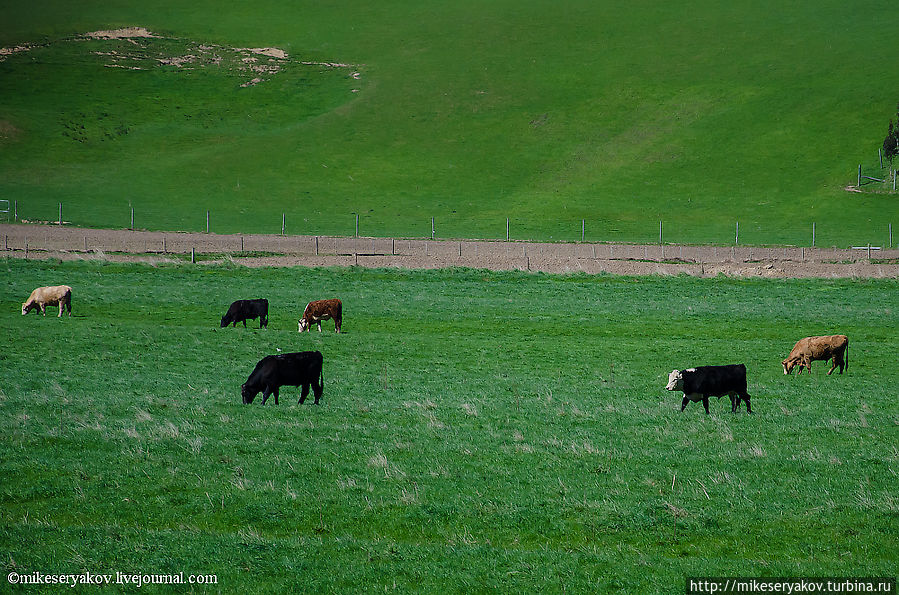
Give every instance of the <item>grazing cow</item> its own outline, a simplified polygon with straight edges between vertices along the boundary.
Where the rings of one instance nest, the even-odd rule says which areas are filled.
[[[312,324],[317,323],[319,332],[322,332],[321,321],[324,320],[333,319],[335,324],[335,332],[340,333],[342,322],[342,304],[340,299],[331,299],[315,301],[308,303],[298,324],[298,332],[302,332],[311,329]]]
[[[233,323],[234,327],[238,322],[243,322],[246,329],[246,319],[252,319],[259,318],[260,325],[259,328],[267,327],[268,302],[267,299],[254,299],[250,300],[238,300],[233,302],[225,315],[221,320],[221,329]]]
[[[673,370],[669,375],[669,381],[665,389],[671,391],[678,390],[684,393],[681,409],[682,412],[689,401],[702,401],[707,415],[709,412],[708,399],[711,395],[719,398],[725,395],[730,396],[732,408],[731,412],[736,412],[741,399],[746,403],[747,413],[751,413],[750,396],[747,391],[746,367],[742,364],[736,365],[712,366],[702,366],[681,371]]]
[[[263,392],[262,405],[273,393],[276,406],[279,402],[279,387],[284,386],[302,386],[301,395],[297,403],[302,404],[309,393],[310,383],[314,394],[314,403],[318,404],[323,391],[323,355],[318,351],[308,351],[304,352],[279,354],[267,356],[260,360],[246,382],[241,387],[243,404],[251,404],[258,393]]]
[[[40,309],[41,314],[45,316],[45,307],[59,305],[59,312],[58,317],[61,317],[64,309],[66,310],[68,315],[71,316],[71,297],[72,291],[71,287],[64,285],[56,286],[40,287],[34,290],[26,302],[22,304],[22,316],[34,309]]]
[[[833,363],[828,375],[839,365],[841,375],[844,369],[848,370],[849,359],[848,354],[849,341],[846,335],[832,335],[830,336],[814,336],[801,339],[797,342],[788,356],[782,363],[785,375],[789,375],[794,367],[798,364],[799,368],[798,376],[805,367],[811,375],[811,363],[816,360],[827,361],[832,359]]]

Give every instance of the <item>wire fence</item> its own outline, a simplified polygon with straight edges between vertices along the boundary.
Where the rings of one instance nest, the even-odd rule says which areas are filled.
[[[560,243],[587,243],[717,245],[742,247],[791,246],[805,246],[809,248],[864,245],[870,244],[874,249],[890,249],[894,248],[893,224],[889,220],[873,223],[869,231],[858,234],[864,241],[854,241],[838,224],[830,222],[823,228],[816,222],[809,223],[803,231],[800,225],[793,225],[783,232],[773,232],[757,222],[734,221],[728,233],[720,224],[714,232],[699,229],[700,223],[693,229],[659,220],[654,229],[644,224],[640,230],[621,233],[607,222],[601,226],[585,219],[558,223],[554,229]],[[0,201],[0,222],[5,212],[7,221],[57,226],[61,228],[71,228],[71,222],[65,219],[65,205],[58,202],[54,219],[23,218],[17,201]],[[400,237],[388,232],[396,226],[369,223],[360,235],[360,215],[352,212],[344,231],[314,234],[318,237]],[[507,216],[501,226],[496,226],[493,231],[500,227],[504,233],[498,237],[485,234],[487,239],[526,242],[546,234],[545,230],[530,229],[528,222],[519,222]],[[410,236],[438,240],[438,221],[432,216]],[[210,210],[203,210],[197,218],[200,230],[208,234],[216,232],[214,213]],[[290,226],[292,220],[286,212],[281,212],[277,225],[272,225],[271,234],[285,236],[295,232]],[[466,224],[446,225],[443,231],[454,238],[478,238],[470,234],[453,234],[446,229],[458,230]],[[128,230],[135,231],[135,207],[128,207]],[[171,223],[171,229],[184,228],[184,220]],[[257,222],[243,221],[249,227],[259,227]],[[314,235],[307,232],[298,237],[310,237]],[[308,228],[308,222],[304,220],[302,225]],[[842,241],[834,240],[838,234]]]
[[[538,261],[559,260],[619,260],[693,263],[697,264],[775,262],[820,263],[843,263],[868,261],[899,262],[899,250],[866,244],[849,248],[729,246],[576,242],[567,243],[489,240],[451,240],[330,236],[243,234],[224,235],[198,232],[163,232],[77,228],[62,226],[0,225],[4,251],[66,251],[80,253],[104,252],[138,254],[210,254],[381,257],[419,257],[449,260],[521,259]]]

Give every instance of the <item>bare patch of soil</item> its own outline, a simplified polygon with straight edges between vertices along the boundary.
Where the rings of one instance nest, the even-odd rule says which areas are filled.
[[[8,56],[18,53],[30,51],[31,46],[27,44],[24,44],[6,48],[0,48],[0,62],[4,61]]]
[[[127,27],[114,30],[104,30],[85,33],[84,36],[93,39],[119,39],[142,38],[158,38],[159,36],[153,34],[144,27]]]
[[[150,263],[185,262],[193,252],[199,264],[234,263],[253,267],[318,266],[356,266],[384,268],[430,269],[460,267],[552,273],[573,273],[630,275],[689,275],[702,277],[727,276],[767,278],[899,278],[899,250],[893,249],[869,253],[865,250],[792,247],[644,245],[576,243],[571,244],[472,240],[439,240],[380,238],[353,238],[326,236],[228,235],[197,233],[89,229],[54,225],[0,224],[0,254],[14,258],[56,258],[64,260],[82,259]]]

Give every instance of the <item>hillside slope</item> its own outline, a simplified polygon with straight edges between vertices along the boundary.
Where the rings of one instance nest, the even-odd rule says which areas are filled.
[[[579,240],[584,218],[590,240],[652,241],[662,220],[667,241],[731,243],[739,220],[741,243],[809,243],[814,222],[819,245],[885,244],[887,223],[899,221],[896,196],[846,193],[860,163],[870,168],[895,106],[899,75],[886,54],[899,19],[889,2],[876,0],[850,6],[836,1],[747,4],[634,2],[627,6],[586,0],[566,3],[500,1],[430,6],[406,1],[373,6],[368,3],[262,3],[225,8],[209,3],[136,6],[89,2],[77,9],[52,1],[36,12],[5,2],[0,46],[37,45],[0,61],[0,196],[18,201],[24,219],[55,220],[62,201],[65,219],[81,225],[126,227],[133,205],[138,228],[203,230],[208,209],[215,232],[278,232],[285,212],[290,233],[350,234],[358,212],[362,235],[430,236],[432,216],[442,237],[505,237],[507,216],[513,238]],[[201,46],[282,49],[288,56],[282,70],[252,87],[229,70],[161,64],[142,71],[103,67],[108,42],[77,40],[84,32],[138,25],[166,38],[152,41],[177,53]]]

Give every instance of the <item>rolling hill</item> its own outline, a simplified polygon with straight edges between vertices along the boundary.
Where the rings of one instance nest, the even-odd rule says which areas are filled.
[[[885,244],[888,223],[899,222],[896,194],[846,192],[859,164],[878,173],[877,152],[898,99],[899,75],[889,56],[899,18],[890,2],[875,0],[849,6],[842,2],[676,3],[643,0],[623,6],[607,1],[450,3],[255,3],[223,7],[209,2],[153,4],[84,2],[76,8],[54,0],[33,7],[4,2],[0,48],[28,47],[0,61],[0,199],[17,201],[20,218],[55,221],[62,202],[64,221],[97,227],[127,227],[132,206],[137,228],[202,230],[209,209],[214,232],[275,232],[286,214],[289,233],[352,234],[355,214],[359,214],[361,235],[427,236],[434,216],[440,237],[503,237],[508,216],[513,239],[579,240],[584,219],[589,240],[652,241],[663,220],[666,242],[731,243],[739,220],[740,242],[810,244],[812,223],[816,223],[818,245]],[[87,32],[141,26],[158,37],[123,40],[85,38]],[[274,47],[285,53],[277,71],[254,75],[241,66],[270,64],[273,57],[239,52]],[[170,59],[197,56],[201,47],[214,48],[203,61],[174,63]]]

